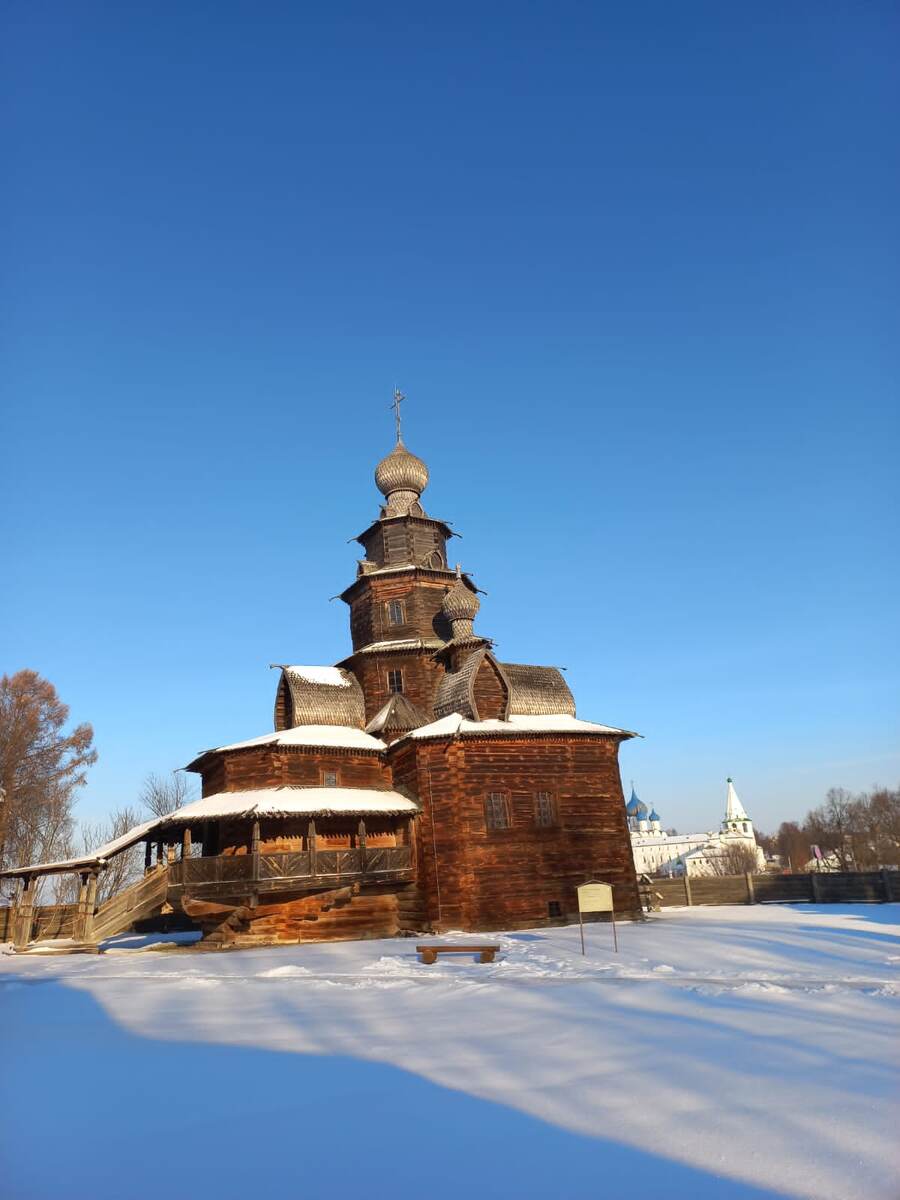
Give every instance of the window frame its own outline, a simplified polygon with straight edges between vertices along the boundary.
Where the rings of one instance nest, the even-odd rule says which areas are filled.
[[[492,791],[485,794],[483,805],[486,831],[492,833],[510,829],[512,825],[512,817],[509,791]],[[494,806],[497,801],[502,807],[502,822],[497,821],[497,810]]]
[[[388,625],[391,627],[398,627],[406,624],[405,607],[404,602],[399,599],[393,599],[386,602],[385,606],[386,610]],[[399,615],[399,619],[395,621],[394,616],[395,607]]]
[[[321,786],[326,787],[340,787],[340,771],[335,768],[324,769],[323,767],[320,772],[321,780]],[[334,781],[332,784],[328,782],[329,777],[333,777]]]
[[[391,668],[386,671],[387,688],[389,695],[404,694],[404,685],[402,668]],[[398,682],[399,686],[395,686]]]

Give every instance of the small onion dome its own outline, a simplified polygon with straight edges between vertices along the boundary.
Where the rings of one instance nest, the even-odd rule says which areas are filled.
[[[389,455],[379,462],[375,470],[375,483],[385,497],[397,491],[421,493],[427,485],[429,476],[428,469],[423,461],[408,451],[400,439]]]
[[[646,819],[648,808],[637,796],[632,786],[631,798],[626,806],[626,813],[630,816],[640,819]]]
[[[444,596],[441,607],[445,617],[452,622],[458,620],[473,620],[480,608],[480,602],[476,594],[465,584],[461,578],[457,578],[456,582]]]
[[[654,809],[650,811],[649,820],[652,822],[659,822],[660,820],[659,816]]]

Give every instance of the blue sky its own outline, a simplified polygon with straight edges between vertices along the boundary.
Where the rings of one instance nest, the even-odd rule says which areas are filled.
[[[897,609],[898,292],[897,11],[893,4],[321,4],[196,3],[182,5],[9,3],[3,11],[4,282],[2,291],[4,572],[0,669],[36,668],[55,683],[75,719],[93,722],[100,758],[79,807],[89,819],[133,799],[145,774],[181,766],[198,750],[270,729],[276,661],[331,662],[347,653],[347,609],[332,597],[353,579],[356,547],[346,544],[377,512],[372,467],[391,446],[390,394],[396,382],[407,392],[406,441],[432,468],[426,507],[462,532],[455,554],[487,592],[478,624],[507,659],[566,665],[581,715],[642,731],[623,751],[623,777],[681,830],[717,822],[729,773],[759,826],[802,815],[832,784],[855,789],[900,780]]]

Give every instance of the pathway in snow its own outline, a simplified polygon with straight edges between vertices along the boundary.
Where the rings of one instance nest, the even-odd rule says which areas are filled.
[[[341,1128],[347,1149],[371,1137],[388,1149],[377,1163],[355,1164],[351,1177],[371,1196],[472,1196],[623,1195],[649,1187],[674,1196],[805,1196],[821,1200],[896,1199],[900,982],[900,905],[862,906],[770,906],[666,910],[646,923],[621,926],[619,956],[614,956],[607,926],[588,927],[588,956],[582,959],[577,928],[496,935],[502,954],[490,966],[458,957],[423,966],[408,941],[342,943],[218,954],[135,952],[141,939],[117,938],[115,951],[96,958],[0,958],[0,1027],[10,1034],[1,1086],[30,1118],[36,1110],[21,1100],[35,1085],[37,1110],[71,1116],[71,1096],[47,1086],[50,1071],[83,1080],[85,1053],[98,1080],[119,1074],[134,1096],[123,1104],[106,1083],[87,1138],[99,1159],[141,1153],[142,1139],[164,1143],[188,1179],[187,1146],[168,1137],[188,1125],[191,1146],[221,1145],[222,1131],[247,1160],[224,1156],[216,1197],[276,1186],[277,1164],[266,1160],[266,1141],[285,1127],[306,1172],[291,1178],[290,1196],[335,1196],[334,1172],[320,1154]],[[27,1197],[56,1196],[67,1154],[49,1159],[38,1150],[48,1124],[5,1121],[7,1172]],[[420,1179],[412,1169],[418,1146],[450,1150],[461,1144],[480,1171],[467,1182],[451,1165]],[[93,1195],[145,1195],[136,1185]],[[168,1100],[153,1108],[150,1081]],[[328,1107],[321,1108],[322,1072],[327,1072]],[[557,1174],[545,1178],[543,1163],[556,1159]],[[396,1128],[399,1107],[415,1109]]]

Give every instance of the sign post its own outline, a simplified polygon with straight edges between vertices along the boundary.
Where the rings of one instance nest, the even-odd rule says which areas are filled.
[[[584,931],[582,913],[587,912],[610,912],[612,928],[615,952],[618,952],[612,885],[592,881],[577,887],[582,954],[585,955]]]

